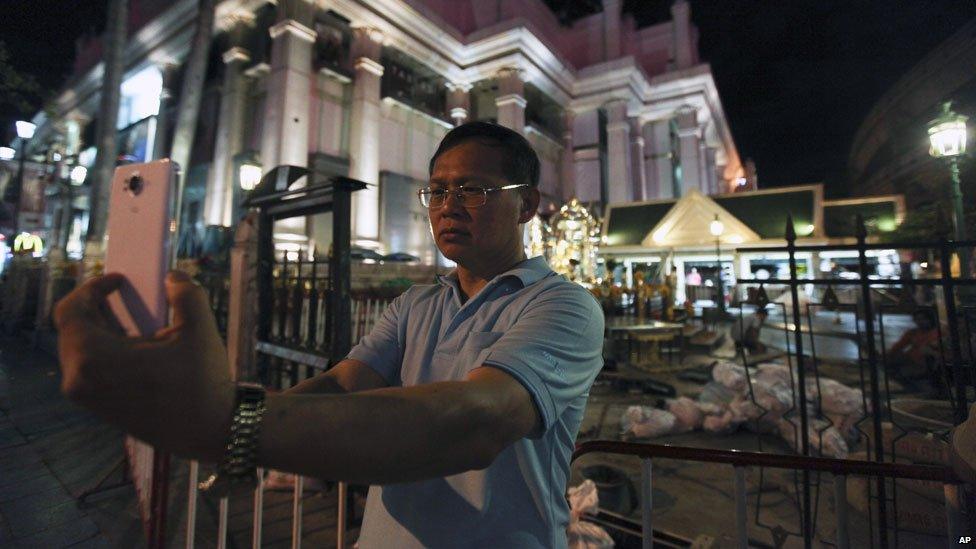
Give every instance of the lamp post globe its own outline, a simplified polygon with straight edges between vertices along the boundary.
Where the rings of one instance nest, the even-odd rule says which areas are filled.
[[[71,169],[70,174],[70,180],[74,185],[79,186],[83,184],[87,176],[87,168],[82,165],[76,165]]]
[[[952,187],[954,237],[956,241],[966,240],[967,234],[958,160],[966,151],[968,130],[967,125],[968,117],[957,113],[952,110],[951,101],[943,103],[941,115],[928,123],[928,133],[930,141],[930,148],[929,152],[933,157],[946,159],[949,165]],[[960,249],[960,261],[961,273],[964,277],[967,274],[970,254],[968,250]]]
[[[259,183],[262,177],[262,167],[253,163],[244,163],[239,168],[239,184],[243,191],[252,191]]]
[[[13,204],[13,235],[19,234],[19,224],[20,206],[27,149],[28,142],[34,135],[36,129],[36,125],[28,121],[19,120],[15,122],[16,131],[21,143],[21,151],[16,182],[13,188],[13,192],[8,197]]]

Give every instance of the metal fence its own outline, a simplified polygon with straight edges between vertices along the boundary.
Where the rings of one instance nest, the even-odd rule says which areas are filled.
[[[735,514],[735,546],[743,549],[764,545],[761,541],[750,537],[746,483],[746,472],[752,468],[770,468],[802,471],[808,473],[829,473],[833,475],[833,488],[836,534],[832,544],[841,549],[850,547],[850,513],[847,498],[847,480],[849,476],[862,476],[893,480],[908,479],[941,483],[943,487],[947,540],[957,540],[961,529],[959,481],[947,467],[866,462],[813,457],[802,457],[757,453],[610,441],[589,441],[579,445],[573,457],[573,461],[584,455],[595,453],[635,456],[641,458],[641,477],[639,494],[641,519],[638,531],[642,547],[649,549],[658,541],[669,542],[674,537],[653,529],[652,472],[652,459],[671,459],[732,465]],[[613,528],[619,521],[605,521],[601,513],[593,521]],[[811,537],[805,537],[805,547],[811,547]],[[757,501],[756,512],[758,516],[760,505]],[[671,543],[665,546],[685,546]]]
[[[949,426],[964,421],[968,404],[976,400],[973,374],[976,309],[969,292],[976,286],[974,278],[954,276],[949,268],[954,251],[975,245],[971,242],[868,243],[862,224],[856,244],[823,246],[797,245],[789,223],[785,248],[742,249],[738,252],[785,252],[789,258],[789,278],[762,280],[740,278],[735,292],[745,298],[734,320],[742,323],[746,314],[757,306],[766,307],[770,295],[782,298],[770,306],[778,313],[776,338],[784,349],[792,395],[785,410],[779,411],[792,425],[795,456],[773,455],[757,433],[760,453],[726,452],[672,447],[663,452],[657,447],[626,448],[626,452],[644,458],[645,533],[650,530],[650,457],[731,463],[734,469],[737,540],[749,544],[744,471],[749,467],[758,468],[759,486],[756,495],[753,532],[764,529],[774,539],[792,536],[810,547],[816,531],[818,503],[823,491],[832,492],[838,528],[836,545],[846,547],[848,516],[846,478],[850,475],[869,476],[867,520],[872,547],[899,546],[899,493],[910,479],[942,482],[949,535],[959,531],[959,487],[945,467],[908,466],[897,462],[912,457],[905,447],[919,433],[946,442]],[[332,288],[326,261],[290,260],[287,255],[277,255],[269,266],[271,295],[267,336],[258,343],[265,383],[281,388],[293,385],[328,367]],[[943,422],[918,423],[898,409],[895,374],[887,350],[891,343],[890,324],[904,321],[905,313],[925,310],[939,318],[938,352],[930,370],[933,391],[944,398],[946,415]],[[837,419],[824,411],[825,367],[832,360],[823,352],[825,338],[842,341],[855,351],[849,371],[862,395],[856,415],[849,426],[866,455],[862,461],[823,458],[827,429],[839,427]],[[924,249],[934,253],[944,267],[931,277],[882,279],[868,273],[868,252],[881,249]],[[764,467],[792,470],[798,528],[789,531],[763,521],[759,512],[768,480]],[[840,250],[857,253],[859,268],[858,278],[799,278],[796,254]],[[368,332],[398,291],[385,289],[351,293],[349,323],[353,344]],[[743,351],[738,357],[746,374],[750,401],[763,414],[774,413],[759,395],[754,365]],[[293,546],[301,545],[304,479],[296,476],[293,491]],[[345,543],[349,495],[346,485],[338,485],[338,538]],[[254,547],[260,546],[263,486],[254,492]],[[620,450],[602,443],[585,443],[578,453]],[[227,532],[227,500],[221,502],[221,532]],[[190,501],[196,501],[196,467],[191,471]],[[824,329],[824,315],[844,320],[840,325]],[[920,302],[914,297],[918,288],[929,288],[928,299]],[[834,474],[830,484],[820,477],[825,473]],[[800,296],[813,287],[809,300]],[[220,298],[213,305],[219,310]]]
[[[778,316],[792,396],[785,410],[772,410],[768,400],[759,399],[755,369],[742,350],[739,354],[748,383],[748,397],[761,415],[778,413],[792,424],[794,447],[801,456],[824,455],[831,428],[852,434],[854,448],[864,448],[866,461],[889,463],[920,457],[912,449],[912,441],[921,436],[947,445],[949,429],[965,420],[969,404],[975,400],[973,327],[976,316],[972,290],[976,289],[976,279],[952,275],[953,255],[965,256],[975,242],[906,242],[868,243],[864,224],[859,218],[857,243],[847,245],[797,245],[791,219],[788,223],[785,248],[740,248],[738,253],[786,253],[789,259],[789,278],[759,280],[740,278],[738,292],[751,294],[734,321],[741,323],[750,307],[773,308],[771,318]],[[905,316],[921,311],[937,320],[937,350],[925,364],[927,371],[917,390],[926,392],[927,399],[897,398],[898,393],[911,397],[910,381],[900,378],[897,364],[889,352],[893,324],[905,324]],[[869,504],[868,523],[874,534],[871,542],[881,547],[897,546],[900,529],[899,493],[903,488],[892,476],[876,475],[868,491]],[[900,278],[881,279],[868,268],[868,252],[880,249],[933,251],[942,267],[932,276],[916,278],[905,272]],[[862,395],[856,414],[843,422],[824,410],[826,364],[846,364]],[[797,273],[797,254],[842,251],[857,253],[858,278],[800,278]],[[788,533],[802,539],[808,547],[815,527],[820,475],[810,468],[796,468],[798,529]],[[840,342],[853,354],[848,361],[826,356],[823,347]],[[915,404],[935,414],[931,418],[917,417],[899,405]],[[931,288],[927,302],[918,302],[915,296],[917,288]],[[769,304],[770,289],[785,293],[778,303]],[[760,469],[760,486],[756,504],[760,506],[765,480]],[[755,525],[773,531],[775,526],[762,523],[757,511]],[[825,327],[824,317],[834,317],[838,326]],[[763,452],[762,437],[757,436],[759,447]]]

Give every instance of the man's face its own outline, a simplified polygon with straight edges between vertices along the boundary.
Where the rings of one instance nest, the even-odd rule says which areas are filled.
[[[522,235],[519,224],[530,220],[535,211],[532,197],[537,205],[538,190],[522,188],[488,193],[485,204],[475,208],[465,208],[454,195],[449,195],[442,207],[428,210],[432,234],[439,249],[445,256],[463,267],[472,268],[489,264],[493,261],[508,261],[520,256],[522,245]],[[509,161],[503,148],[471,139],[444,152],[436,160],[430,181],[430,188],[454,190],[461,186],[489,188],[514,184],[506,178],[504,171]]]

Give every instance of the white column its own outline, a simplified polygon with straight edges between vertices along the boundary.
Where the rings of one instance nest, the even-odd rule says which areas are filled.
[[[92,119],[90,116],[78,110],[73,110],[66,116],[68,123],[68,127],[66,137],[66,154],[70,156],[74,156],[80,153],[82,146],[81,137],[85,129]]]
[[[514,130],[520,133],[524,133],[525,119],[525,109],[527,102],[524,96],[524,84],[522,70],[514,67],[500,70],[497,75],[499,91],[496,97],[497,117],[498,124]]]
[[[710,195],[714,193],[713,189],[710,185],[710,181],[708,177],[708,172],[706,166],[706,144],[704,138],[704,128],[700,126],[698,134],[700,137],[698,145],[699,146],[698,165],[700,189],[703,194]]]
[[[673,56],[674,54],[675,69],[679,70],[691,67],[694,63],[693,43],[692,42],[690,4],[685,0],[678,0],[671,7],[672,20]]]
[[[629,176],[630,148],[630,125],[627,120],[626,115],[627,103],[623,100],[616,100],[604,105],[607,115],[607,124],[606,128],[608,153],[608,186],[610,203],[616,203],[629,202],[633,200],[633,186]]]
[[[567,202],[577,194],[575,180],[576,172],[574,152],[573,130],[575,117],[575,113],[571,110],[565,110],[563,118],[564,128],[562,138],[563,148],[560,159],[560,195],[563,201]]]
[[[629,120],[630,127],[631,147],[631,158],[632,176],[634,188],[634,200],[640,201],[648,199],[646,179],[645,162],[644,157],[645,141],[643,133],[643,128],[639,117],[631,117]]]
[[[168,109],[174,95],[173,90],[176,75],[180,66],[174,62],[160,62],[157,67],[162,77],[162,86],[160,94],[160,101],[153,141],[153,149],[152,158],[157,159],[168,157],[170,149],[166,140],[170,123]]]
[[[355,245],[379,249],[380,221],[379,165],[381,80],[384,69],[380,62],[382,35],[377,29],[369,27],[356,27],[351,52],[355,72],[351,110],[349,151],[350,159],[350,176],[371,185],[365,189],[352,194],[352,238]]]
[[[235,181],[233,171],[233,160],[235,155],[241,152],[243,141],[244,112],[247,94],[247,81],[243,73],[243,67],[250,59],[249,51],[239,47],[232,47],[223,54],[225,70],[215,144],[213,163],[208,183],[204,209],[206,225],[232,226],[233,188]]]
[[[312,29],[294,19],[285,19],[271,27],[270,32],[272,38],[271,67],[268,80],[261,151],[261,159],[265,172],[279,165],[307,166],[308,156],[309,107],[312,76],[312,48],[317,34]]]
[[[704,164],[706,177],[711,194],[716,195],[725,193],[726,189],[722,188],[718,175],[718,167],[716,164],[716,158],[717,150],[715,147],[705,146]]]
[[[448,112],[456,127],[467,121],[470,111],[470,102],[469,91],[471,87],[469,84],[447,83],[448,92],[447,103]]]
[[[680,161],[682,178],[681,185],[682,196],[686,195],[692,188],[704,192],[701,178],[700,141],[701,137],[700,128],[697,122],[697,111],[693,108],[687,107],[678,112],[676,117],[678,124],[678,132],[680,143]]]
[[[649,198],[673,198],[673,190],[674,186],[671,153],[671,139],[670,120],[658,120],[645,125],[645,131],[647,142],[647,174],[649,183],[648,187],[653,190]]]

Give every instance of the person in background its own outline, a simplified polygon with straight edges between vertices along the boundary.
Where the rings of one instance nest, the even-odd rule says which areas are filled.
[[[908,330],[886,351],[885,358],[888,373],[908,384],[921,380],[931,380],[935,389],[941,381],[936,378],[936,365],[939,354],[939,331],[932,311],[927,309],[918,309],[911,315],[916,326]]]
[[[758,308],[754,313],[740,322],[734,321],[730,330],[730,335],[738,348],[749,351],[750,354],[761,353],[766,352],[766,347],[760,340],[761,331],[765,322],[768,317],[768,311],[764,308]]]

